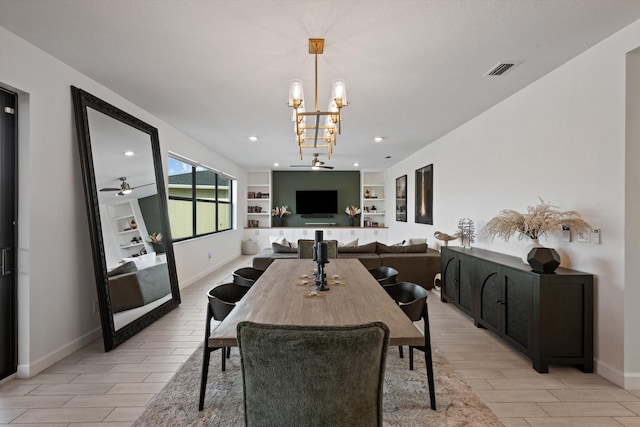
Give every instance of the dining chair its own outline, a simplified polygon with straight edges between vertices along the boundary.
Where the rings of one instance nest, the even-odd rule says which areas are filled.
[[[221,348],[221,370],[226,371],[226,358],[229,357],[230,348],[213,347],[209,347],[208,340],[211,333],[211,320],[221,321],[224,320],[234,307],[237,302],[249,291],[249,287],[236,284],[237,283],[225,283],[217,286],[208,292],[208,299],[204,341],[203,360],[199,402],[199,410],[203,410],[210,357],[211,352]]]
[[[298,239],[298,258],[303,259],[313,259],[313,246],[315,242],[314,240],[304,239]],[[322,240],[327,243],[327,258],[333,259],[337,258],[338,250],[338,240]]]
[[[389,333],[388,327],[382,322],[343,326],[307,326],[262,324],[244,321],[237,324],[237,336],[240,350],[243,380],[245,420],[247,426],[382,426],[383,418],[382,410],[384,375]]]
[[[373,277],[383,286],[384,286],[396,283],[397,278],[398,274],[398,270],[391,267],[385,266],[379,266],[368,270]]]
[[[249,287],[253,286],[253,285],[264,272],[264,270],[261,270],[250,267],[245,267],[238,269],[233,272],[233,282],[240,285]]]
[[[422,319],[424,322],[424,332],[425,342],[424,346],[409,346],[409,360],[410,370],[414,370],[413,363],[413,350],[416,349],[424,352],[425,356],[431,407],[434,411],[436,407],[433,366],[429,325],[427,299],[428,293],[422,286],[409,282],[399,282],[395,284],[384,286],[384,288],[389,295],[400,307],[413,323]]]

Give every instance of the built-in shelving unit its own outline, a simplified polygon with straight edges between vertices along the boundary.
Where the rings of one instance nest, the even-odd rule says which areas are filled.
[[[121,258],[125,258],[140,254],[143,249],[150,250],[147,247],[142,233],[146,231],[141,229],[141,225],[144,225],[141,219],[136,214],[130,201],[122,204],[108,206],[108,213],[111,224],[111,228],[115,243],[119,250],[119,254]]]
[[[385,173],[380,171],[361,171],[362,198],[361,207],[361,225],[364,227],[385,227]]]
[[[246,191],[247,209],[245,226],[248,228],[269,228],[271,224],[271,171],[252,171],[248,173]]]

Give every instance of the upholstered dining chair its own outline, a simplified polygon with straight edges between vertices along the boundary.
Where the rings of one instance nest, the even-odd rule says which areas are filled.
[[[385,266],[379,266],[368,270],[373,277],[377,280],[380,285],[384,286],[396,283],[397,278],[399,271],[391,267]]]
[[[313,246],[315,242],[314,240],[300,239],[298,241],[298,258],[303,259],[313,259]],[[327,243],[327,258],[332,259],[337,258],[338,250],[338,240],[322,240]]]
[[[261,270],[250,267],[245,267],[238,269],[233,272],[233,279],[234,283],[244,286],[251,287],[258,279],[264,272],[264,270]]]
[[[211,352],[221,348],[221,370],[225,372],[226,366],[226,359],[229,355],[229,348],[209,347],[208,340],[211,333],[211,320],[221,321],[224,320],[234,307],[237,302],[249,291],[249,287],[236,284],[237,283],[225,283],[217,286],[209,291],[208,298],[207,310],[204,341],[203,360],[201,382],[199,401],[199,410],[203,410],[210,357]]]
[[[360,325],[338,326],[305,326],[261,324],[244,321],[237,325],[237,336],[240,349],[243,379],[245,419],[247,426],[382,426],[383,421],[382,410],[384,374],[388,344],[389,330],[383,322],[376,322]]]
[[[424,322],[424,331],[425,342],[424,346],[409,346],[410,371],[414,369],[413,364],[413,350],[416,349],[424,352],[425,356],[431,407],[435,411],[436,405],[434,383],[434,377],[431,346],[429,322],[428,318],[427,291],[422,287],[414,283],[406,282],[399,282],[395,284],[384,286],[384,288],[392,299],[396,302],[411,321],[415,322],[422,319]]]

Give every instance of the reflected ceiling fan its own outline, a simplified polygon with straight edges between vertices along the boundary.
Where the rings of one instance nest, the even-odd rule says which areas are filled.
[[[314,170],[317,170],[321,168],[326,169],[334,169],[334,167],[332,166],[325,166],[325,162],[322,161],[318,159],[319,153],[313,153],[313,158],[310,165],[290,165],[290,167],[310,167]]]
[[[135,189],[155,184],[151,183],[141,185],[136,187],[131,187],[127,182],[125,177],[120,177],[118,178],[121,182],[120,187],[109,187],[101,188],[100,191],[115,191],[117,196],[122,196],[131,193]]]

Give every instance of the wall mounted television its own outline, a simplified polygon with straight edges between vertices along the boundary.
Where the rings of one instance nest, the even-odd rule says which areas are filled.
[[[298,190],[296,193],[296,214],[303,215],[336,214],[338,213],[338,190]]]

